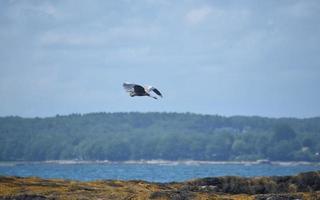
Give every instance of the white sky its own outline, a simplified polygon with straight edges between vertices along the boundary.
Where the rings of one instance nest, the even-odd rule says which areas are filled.
[[[28,117],[75,113],[132,111],[187,112],[226,115],[257,115],[273,117],[307,117],[320,116],[320,1],[316,0],[223,1],[188,0],[184,1],[158,0],[117,0],[111,1],[97,0],[83,1],[59,0],[55,1],[39,0],[2,0],[0,4],[0,116],[16,115]],[[122,88],[122,82],[129,82],[154,85],[163,93],[164,98],[158,101],[151,98],[129,97]]]

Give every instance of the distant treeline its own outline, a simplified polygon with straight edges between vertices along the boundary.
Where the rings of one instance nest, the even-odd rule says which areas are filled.
[[[92,113],[88,114],[73,114],[66,116],[59,116],[43,118],[0,117],[0,161],[35,160],[39,161],[44,160],[76,159],[83,160],[109,160],[113,161],[151,159],[180,160],[249,160],[266,159],[280,161],[320,161],[320,117],[307,119],[285,118],[246,117],[242,116],[226,117],[214,115],[203,115],[187,113]]]

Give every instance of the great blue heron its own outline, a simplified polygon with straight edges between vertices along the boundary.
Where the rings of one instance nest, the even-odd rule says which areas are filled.
[[[147,96],[151,97],[155,99],[157,99],[157,97],[152,95],[152,91],[153,92],[159,96],[162,97],[162,95],[159,91],[159,90],[151,86],[144,86],[144,87],[140,85],[136,84],[127,83],[123,83],[123,85],[124,89],[128,92],[131,97],[138,96]]]

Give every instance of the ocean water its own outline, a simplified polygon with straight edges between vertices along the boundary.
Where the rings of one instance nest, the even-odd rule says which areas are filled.
[[[119,163],[111,163],[107,162],[103,163],[91,162],[57,162],[27,163],[0,163],[0,175],[20,176],[24,177],[31,176],[35,176],[43,178],[58,178],[80,180],[84,181],[106,179],[131,180],[142,180],[156,182],[163,182],[182,181],[205,177],[222,176],[231,175],[248,177],[255,176],[265,176],[294,175],[301,172],[320,170],[320,165],[308,164],[262,164],[234,163],[230,164],[226,163],[200,163],[195,162],[189,163],[165,162],[142,163],[137,162]]]

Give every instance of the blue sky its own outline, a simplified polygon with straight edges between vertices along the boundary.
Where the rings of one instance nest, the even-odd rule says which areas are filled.
[[[76,113],[101,112],[155,111],[164,112],[189,112],[225,115],[256,115],[272,117],[307,117],[320,116],[320,0],[221,1],[188,0],[184,1],[158,0],[119,0],[111,1],[98,0],[82,1],[60,0],[55,1],[41,0],[10,1],[2,0],[0,6],[0,116],[16,115],[28,117]],[[122,82],[129,82],[154,85],[163,93],[164,98],[157,101],[151,98],[129,97],[122,88]]]

